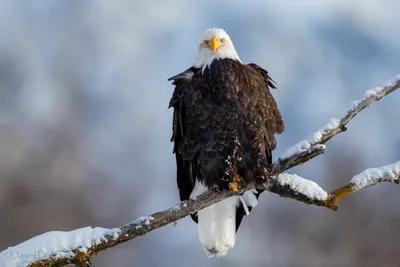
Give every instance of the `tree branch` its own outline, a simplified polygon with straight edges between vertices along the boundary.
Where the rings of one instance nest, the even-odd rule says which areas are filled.
[[[121,227],[113,229],[93,228],[88,227],[69,232],[49,232],[31,239],[14,247],[9,248],[0,253],[0,265],[9,267],[18,266],[61,266],[73,263],[79,266],[90,266],[90,259],[99,252],[138,237],[142,236],[151,231],[176,221],[235,194],[229,190],[220,192],[208,192],[192,200],[183,201],[178,205],[147,217],[142,217]],[[367,91],[363,99],[356,101],[341,120],[333,119],[326,125],[302,141],[285,151],[283,155],[270,166],[265,166],[268,174],[267,179],[248,184],[239,191],[239,195],[250,189],[263,189],[279,195],[309,204],[325,207],[336,211],[335,203],[352,193],[369,186],[385,181],[399,183],[400,169],[400,162],[378,169],[370,169],[354,177],[349,184],[328,194],[314,182],[291,174],[283,174],[283,172],[295,166],[300,165],[323,153],[325,149],[325,143],[338,134],[346,130],[346,125],[362,110],[400,87],[400,77],[383,87]],[[69,238],[75,241],[58,247],[53,244],[48,248],[47,244],[49,239],[61,241]],[[12,258],[13,255],[29,254],[35,251],[41,251],[40,257],[32,258]],[[82,240],[73,237],[84,234],[86,238]]]
[[[351,194],[365,188],[379,184],[383,182],[390,182],[394,183],[399,184],[400,180],[400,160],[398,162],[378,168],[373,168],[367,169],[353,177],[348,185],[342,187],[336,190],[331,193],[329,198],[327,201],[333,203],[337,202]]]

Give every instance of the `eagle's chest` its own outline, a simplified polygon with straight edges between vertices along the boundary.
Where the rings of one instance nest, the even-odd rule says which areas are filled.
[[[225,61],[217,61],[208,67],[202,72],[197,73],[193,80],[191,87],[193,90],[191,95],[193,104],[191,108],[201,119],[215,125],[225,124],[235,128],[238,125],[242,125],[242,121],[254,121],[252,113],[256,113],[257,97],[255,90],[252,86],[242,65],[238,66]]]
[[[243,69],[235,65],[228,61],[220,60],[215,61],[201,73],[200,72],[197,78],[198,87],[201,91],[201,94],[206,98],[214,99],[216,101],[224,101],[233,102],[237,101],[240,96],[243,95],[243,84],[245,79],[244,76]]]

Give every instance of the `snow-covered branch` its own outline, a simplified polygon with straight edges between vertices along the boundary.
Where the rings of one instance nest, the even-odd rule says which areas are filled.
[[[304,151],[309,149],[309,148],[318,144],[324,144],[337,134],[347,130],[346,125],[360,112],[371,104],[378,101],[387,95],[398,89],[400,85],[400,75],[383,87],[379,87],[367,91],[362,99],[353,102],[351,107],[342,119],[331,119],[331,121],[320,129],[312,134],[306,139],[298,143],[292,147],[287,150],[281,157],[282,160],[286,159],[298,151]]]
[[[383,182],[390,182],[398,184],[400,183],[400,161],[392,164],[377,168],[369,168],[358,174],[353,177],[348,185],[342,187],[336,190],[330,194],[329,201],[333,203],[337,202],[342,199],[346,197],[350,194],[358,191],[365,188],[379,184]]]
[[[153,230],[174,222],[191,214],[233,195],[231,191],[205,193],[194,200],[188,200],[166,210],[158,212],[150,216],[140,218],[121,227],[110,229],[88,227],[68,232],[49,232],[33,238],[13,247],[0,252],[0,267],[45,266],[61,266],[73,263],[79,266],[89,266],[91,258],[101,251],[144,235]],[[335,203],[348,195],[361,189],[382,182],[387,181],[399,183],[400,169],[400,162],[380,168],[366,170],[354,177],[349,184],[330,193],[326,192],[316,183],[293,174],[283,173],[288,169],[302,164],[323,153],[326,147],[325,143],[339,133],[345,131],[347,123],[362,110],[400,87],[400,76],[384,87],[368,91],[362,99],[353,103],[352,107],[348,110],[342,119],[333,119],[326,125],[302,141],[290,148],[277,160],[271,166],[265,166],[268,174],[268,179],[257,181],[257,184],[248,184],[237,193],[241,194],[248,190],[256,188],[262,189],[309,204],[326,207],[336,211]]]
[[[294,174],[290,174],[284,173],[279,175],[277,181],[277,185],[285,187],[282,191],[286,193],[290,191],[294,192],[299,195],[296,197],[288,196],[290,197],[306,203],[329,208],[333,210],[337,210],[336,203],[351,194],[365,188],[379,184],[383,182],[390,182],[398,184],[400,183],[400,160],[398,162],[378,168],[369,168],[356,175],[351,179],[350,183],[337,189],[329,194],[316,183],[310,180],[305,179]]]

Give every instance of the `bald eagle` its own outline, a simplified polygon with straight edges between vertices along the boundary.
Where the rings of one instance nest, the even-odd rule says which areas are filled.
[[[236,192],[245,184],[266,175],[265,166],[272,163],[272,151],[276,146],[275,135],[284,132],[284,123],[274,98],[270,92],[270,88],[276,88],[267,71],[255,64],[244,64],[240,59],[229,36],[224,30],[212,28],[205,31],[200,40],[197,57],[193,65],[183,72],[170,78],[175,88],[169,106],[174,108],[172,141],[176,158],[177,172],[177,182],[181,201],[191,199],[209,190],[232,190]],[[191,215],[193,220],[199,225],[199,240],[209,256],[223,256],[234,246],[236,233],[244,215],[248,215],[252,208],[256,206],[261,191],[250,190],[241,195],[233,196]]]

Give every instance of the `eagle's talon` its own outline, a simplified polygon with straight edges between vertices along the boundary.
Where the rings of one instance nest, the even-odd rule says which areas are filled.
[[[240,176],[238,175],[236,175],[235,178],[236,183],[240,183],[241,181]]]
[[[213,189],[217,191],[221,190],[220,189],[220,186],[218,184],[214,183],[212,186]]]
[[[237,185],[233,182],[229,185],[231,185],[231,190],[236,193],[239,191]]]

